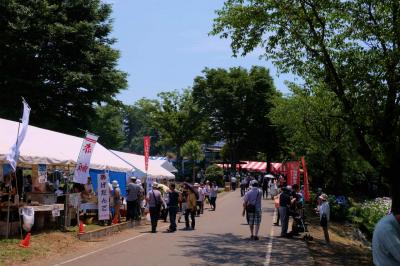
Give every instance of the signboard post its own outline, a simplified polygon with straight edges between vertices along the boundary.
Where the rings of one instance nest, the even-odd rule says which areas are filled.
[[[44,184],[47,180],[47,165],[43,164],[38,164],[38,181],[40,184]]]
[[[109,179],[108,174],[104,173],[102,174],[98,174],[97,179],[98,177],[98,220],[106,220],[110,219],[110,215],[109,210],[110,212],[109,201],[109,185],[108,187]]]

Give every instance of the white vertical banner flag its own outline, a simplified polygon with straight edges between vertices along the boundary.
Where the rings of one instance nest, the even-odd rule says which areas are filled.
[[[22,122],[22,126],[19,131],[19,135],[17,136],[17,140],[15,144],[11,147],[9,154],[8,154],[6,159],[9,163],[15,172],[16,168],[17,162],[18,161],[20,148],[26,135],[29,123],[29,117],[31,109],[27,103],[23,99],[23,111]]]
[[[98,188],[97,186],[98,196],[98,220],[107,220],[110,218],[109,215],[110,208],[109,205],[109,194],[110,192],[108,182],[109,184],[109,179],[108,174],[104,173],[105,174],[98,174],[97,176],[97,180]]]
[[[87,133],[85,138],[84,138],[77,162],[76,169],[75,167],[73,182],[82,184],[86,184],[87,183],[87,179],[89,175],[90,161],[94,148],[98,138],[98,136],[88,133]]]

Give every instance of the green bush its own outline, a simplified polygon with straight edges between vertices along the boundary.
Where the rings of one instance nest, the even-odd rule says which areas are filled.
[[[219,186],[224,186],[224,182],[223,177],[224,173],[222,168],[221,168],[215,164],[208,166],[205,172],[206,180],[211,181],[209,182],[214,182]]]
[[[330,216],[331,220],[336,221],[342,222],[346,220],[348,216],[348,214],[349,206],[346,204],[338,204],[335,196],[331,195],[329,195],[329,199],[330,211]]]
[[[355,224],[370,238],[372,238],[373,231],[375,226],[380,219],[389,213],[391,204],[391,200],[388,198],[377,198],[374,200],[370,200],[360,204],[353,203],[353,206],[349,210],[349,217],[352,221]]]

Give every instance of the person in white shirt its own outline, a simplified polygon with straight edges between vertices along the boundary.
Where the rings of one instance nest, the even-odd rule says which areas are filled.
[[[384,217],[379,221],[375,227],[373,235],[372,244],[372,249],[373,261],[375,265],[380,266],[391,266],[400,265],[400,213],[392,212],[392,213]]]
[[[320,197],[321,203],[318,208],[318,210],[320,217],[320,225],[322,226],[326,243],[329,245],[330,244],[330,240],[328,230],[328,223],[330,219],[330,208],[328,200],[328,196],[326,194],[322,194]]]
[[[234,192],[236,189],[237,185],[237,181],[236,177],[232,175],[230,182],[231,180],[231,188]]]
[[[204,197],[205,199],[204,191],[200,184],[196,183],[195,182],[194,187],[197,191],[198,195],[198,198],[196,202],[197,206],[196,216],[200,216],[200,214],[203,214],[203,207]]]
[[[210,206],[210,181],[206,181],[206,183],[203,189],[205,198],[205,202],[206,200],[207,202]]]
[[[214,181],[211,185],[210,190],[210,204],[212,208],[212,211],[215,211],[216,209],[216,202],[218,191],[218,187]]]

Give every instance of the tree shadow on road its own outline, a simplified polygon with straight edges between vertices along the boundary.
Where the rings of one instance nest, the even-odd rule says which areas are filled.
[[[179,243],[179,245],[184,251],[184,255],[190,257],[203,260],[203,263],[193,264],[191,265],[219,265],[223,264],[236,265],[264,265],[266,252],[266,246],[268,242],[268,238],[262,238],[257,241],[251,240],[238,235],[228,233],[226,234],[210,234],[202,236],[189,236]]]
[[[271,256],[271,265],[294,265],[298,266],[307,265],[311,265],[311,266],[315,264],[313,260],[310,256],[309,251],[306,245],[302,239],[296,237],[288,239],[289,238],[274,237],[273,242]]]

